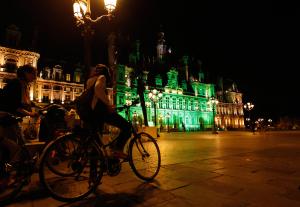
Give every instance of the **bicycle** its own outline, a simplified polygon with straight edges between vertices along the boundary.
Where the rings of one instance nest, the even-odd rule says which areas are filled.
[[[10,202],[19,194],[23,187],[29,184],[31,180],[31,176],[38,171],[40,149],[35,152],[31,152],[29,148],[31,145],[31,143],[26,143],[22,135],[22,131],[20,127],[18,127],[19,124],[23,119],[6,112],[1,112],[0,125],[5,128],[12,127],[16,127],[15,137],[11,137],[15,139],[14,141],[4,137],[0,138],[0,144],[3,144],[4,142],[9,143],[14,146],[17,152],[18,152],[17,157],[19,159],[12,159],[6,155],[10,153],[12,157],[14,155],[5,148],[6,147],[1,145],[0,152],[0,205],[4,205]],[[42,116],[46,114],[49,106],[39,110],[39,115]],[[39,143],[39,148],[43,148],[45,144],[44,142]]]
[[[80,128],[64,135],[51,142],[44,151],[41,157],[39,172],[42,184],[55,199],[65,202],[70,202],[77,201],[89,195],[95,191],[100,183],[105,172],[109,176],[117,176],[121,171],[122,162],[128,162],[135,175],[139,178],[145,181],[150,181],[154,179],[159,172],[161,163],[161,157],[159,147],[155,139],[150,135],[144,132],[137,132],[135,127],[131,122],[131,127],[132,135],[124,149],[127,153],[128,157],[121,159],[110,156],[107,151],[115,142],[117,138],[111,139],[108,143],[104,143],[103,136],[98,130],[94,131],[88,130],[84,128]],[[65,148],[68,153],[61,157],[59,164],[49,165],[53,151],[61,148]],[[125,110],[128,115],[130,106],[124,105],[117,110]],[[55,168],[58,173],[53,173],[53,169],[49,168]],[[135,100],[132,105],[137,104],[137,100]]]

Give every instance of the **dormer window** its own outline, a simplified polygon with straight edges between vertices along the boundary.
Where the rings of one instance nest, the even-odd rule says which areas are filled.
[[[70,81],[71,79],[71,78],[70,74],[66,74],[66,81]]]
[[[75,82],[79,83],[80,81],[80,76],[78,75],[76,75],[75,80]]]

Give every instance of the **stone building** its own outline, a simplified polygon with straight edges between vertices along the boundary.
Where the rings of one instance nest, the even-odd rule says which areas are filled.
[[[30,99],[39,103],[57,103],[62,104],[66,102],[72,101],[83,92],[83,86],[82,73],[80,68],[75,68],[73,73],[64,73],[63,69],[60,65],[56,65],[52,68],[46,67],[41,69],[37,68],[38,69],[38,75],[37,79],[30,87]],[[0,46],[0,87],[3,88],[8,80],[16,77],[16,72],[20,66],[26,64],[30,64],[37,67],[37,63],[39,58],[40,58],[40,54],[33,52],[23,50],[19,50]]]

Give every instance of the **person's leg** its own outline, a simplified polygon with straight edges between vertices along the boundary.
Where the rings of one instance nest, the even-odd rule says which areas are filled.
[[[16,162],[20,161],[22,157],[21,152],[21,147],[12,140],[4,138],[1,143],[1,148],[7,152],[4,154],[4,158],[9,162]]]
[[[17,143],[20,138],[23,142],[20,128],[18,124],[13,125],[7,126],[2,130],[0,137],[2,137],[1,146],[8,152],[5,156],[9,159],[9,162],[15,162],[19,161],[22,157],[21,152],[21,148]]]
[[[105,119],[105,122],[109,124],[119,128],[120,129],[120,133],[118,137],[117,138],[115,147],[117,151],[118,150],[122,151],[127,141],[130,137],[131,135],[131,126],[127,121],[127,120],[123,118],[123,117],[116,113],[112,113],[108,115],[107,115]]]

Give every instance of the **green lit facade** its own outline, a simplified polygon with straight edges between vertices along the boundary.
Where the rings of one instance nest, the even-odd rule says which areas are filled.
[[[147,115],[149,126],[154,126],[155,120],[154,111],[155,104],[149,97],[149,92],[155,88],[163,94],[162,98],[156,103],[156,118],[157,128],[159,128],[163,131],[167,130],[168,125],[170,130],[179,131],[195,131],[211,129],[213,125],[214,117],[212,106],[208,101],[210,97],[215,96],[215,89],[214,84],[208,84],[200,82],[196,80],[191,82],[193,93],[187,92],[187,84],[185,80],[183,80],[179,83],[178,73],[176,68],[171,68],[167,73],[167,84],[162,86],[162,79],[159,74],[155,78],[155,85],[151,87],[148,83],[148,71],[143,71],[143,79],[146,89],[144,93],[145,101],[146,101]],[[117,65],[117,83],[116,102],[117,106],[125,104],[130,104],[132,100],[138,96],[137,93],[136,81],[132,81],[131,79],[134,69],[123,65]],[[132,120],[137,120],[140,125],[142,126],[144,122],[141,105],[137,105],[132,107],[128,118]],[[126,116],[122,111],[121,115],[124,117]],[[203,74],[199,74],[200,77]]]
[[[137,98],[137,81],[134,75],[139,74],[143,81],[145,87],[144,96],[147,114],[147,118],[149,126],[155,126],[162,131],[170,130],[171,131],[201,131],[214,129],[215,126],[217,130],[238,129],[244,128],[244,119],[242,97],[242,93],[238,91],[236,85],[232,85],[229,88],[219,82],[217,86],[205,78],[200,64],[192,58],[188,56],[174,58],[171,48],[167,48],[165,38],[163,32],[159,32],[156,48],[156,52],[148,55],[141,52],[140,41],[136,41],[126,63],[116,65],[115,70],[115,77],[116,89],[114,97],[114,101],[118,107],[124,104],[131,104],[132,100]],[[132,106],[128,117],[121,111],[121,115],[126,118],[137,122],[140,126],[144,126],[144,118],[141,105]],[[156,103],[148,96],[154,90],[158,91],[163,94]],[[218,104],[211,102],[211,98],[217,98]]]

